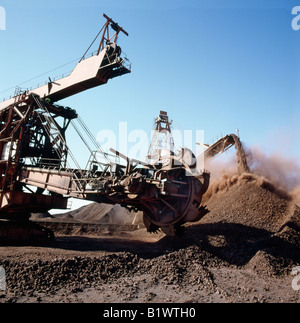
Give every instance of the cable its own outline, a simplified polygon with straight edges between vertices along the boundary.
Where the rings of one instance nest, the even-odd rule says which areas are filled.
[[[81,58],[79,62],[81,62],[84,58],[87,53],[94,43],[99,36],[105,26],[106,25],[104,25],[99,32],[90,45],[84,54]]]
[[[53,72],[54,71],[66,66],[79,60],[78,59],[77,57],[76,59],[75,59],[70,62],[64,64],[49,71],[39,75],[40,76],[37,76],[21,83],[15,86],[0,92],[0,94],[1,94],[8,91],[15,89],[16,87],[20,87],[20,86],[32,81],[41,77],[48,74]]]
[[[72,119],[71,123],[75,130],[79,136],[90,152],[91,153],[93,152],[91,148],[88,144],[78,128],[73,121]]]
[[[76,119],[81,127],[82,128],[98,151],[103,155],[106,160],[110,163],[112,161],[108,158],[108,154],[104,152],[104,151],[94,136],[84,122],[80,116],[78,115],[77,119]],[[83,141],[85,141],[84,138]]]

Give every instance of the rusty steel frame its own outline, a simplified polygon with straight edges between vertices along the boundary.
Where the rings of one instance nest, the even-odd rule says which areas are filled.
[[[49,161],[51,161],[51,167],[65,167],[68,153],[62,142],[71,119],[77,116],[74,110],[65,109],[59,106],[48,105],[48,113],[52,115],[52,124],[59,130],[59,135],[52,139],[46,131],[46,121],[44,111],[40,111],[32,95],[29,99],[23,100],[19,98],[16,103],[1,111],[0,114],[0,150],[2,154],[0,162],[0,172],[1,176],[0,187],[0,217],[7,217],[9,213],[22,211],[25,214],[36,211],[48,210],[52,208],[65,208],[67,199],[63,197],[59,197],[53,198],[42,194],[42,191],[38,189],[32,195],[30,187],[24,191],[24,187],[18,179],[21,170],[24,165],[38,167],[50,167]],[[63,120],[61,127],[55,119],[59,117]],[[63,147],[62,155],[58,153],[59,149]]]
[[[172,155],[175,150],[174,141],[171,129],[172,122],[169,118],[166,111],[160,111],[160,112],[157,118],[155,118],[154,124],[153,135],[151,141],[146,159],[147,163],[153,163],[159,162],[162,156],[163,150],[167,149]]]
[[[104,49],[105,43],[104,41],[106,41],[106,43],[111,42],[115,43],[117,42],[117,38],[120,32],[122,32],[127,36],[129,35],[125,30],[116,23],[110,18],[107,15],[103,14],[104,18],[108,19],[107,20],[101,30],[104,28],[99,46],[98,48],[97,55],[99,55],[100,51]],[[115,32],[110,38],[109,30],[109,27],[110,25]],[[105,36],[106,33],[106,38]]]
[[[231,135],[226,135],[218,140],[207,148],[204,153],[205,158],[213,158],[218,156],[218,155],[223,153],[236,144],[233,136]]]

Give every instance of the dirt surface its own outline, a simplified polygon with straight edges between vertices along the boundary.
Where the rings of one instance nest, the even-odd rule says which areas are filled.
[[[54,241],[44,246],[12,246],[0,247],[0,265],[6,269],[6,291],[0,291],[0,302],[79,302],[128,303],[177,302],[183,303],[232,302],[300,302],[300,291],[297,284],[300,278],[292,274],[293,267],[300,266],[300,208],[288,194],[284,194],[263,178],[249,174],[224,176],[212,185],[205,198],[205,202],[210,212],[198,222],[187,224],[183,235],[175,238],[166,237],[161,233],[155,235],[146,232],[144,228],[133,231],[102,232],[98,235],[88,233],[63,235],[57,234]]]

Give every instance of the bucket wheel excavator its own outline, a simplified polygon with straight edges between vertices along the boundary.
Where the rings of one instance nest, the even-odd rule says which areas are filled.
[[[54,81],[50,80],[43,86],[17,93],[11,98],[0,103],[0,241],[5,243],[15,241],[47,241],[53,237],[53,232],[28,220],[31,213],[45,212],[52,209],[66,209],[69,197],[102,203],[117,204],[135,210],[143,211],[145,224],[149,232],[153,232],[160,228],[168,235],[175,236],[183,223],[200,219],[207,211],[201,204],[202,196],[209,186],[209,173],[205,172],[195,173],[182,157],[172,155],[153,164],[131,159],[116,151],[112,151],[117,158],[123,159],[124,163],[108,161],[103,162],[97,155],[108,156],[99,148],[91,153],[87,167],[81,170],[66,142],[66,133],[69,126],[74,120],[81,120],[75,110],[56,104],[61,100],[86,90],[106,84],[109,80],[132,72],[130,62],[122,55],[122,51],[117,42],[120,32],[128,36],[126,31],[110,18],[104,14],[106,21],[98,35],[101,39],[97,52],[90,57],[83,56],[70,75],[66,76]],[[70,166],[70,159],[75,166]]]

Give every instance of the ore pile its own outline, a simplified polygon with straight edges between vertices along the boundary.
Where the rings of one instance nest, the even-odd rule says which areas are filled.
[[[81,207],[78,209],[61,214],[56,214],[52,217],[56,221],[60,220],[66,222],[70,221],[71,222],[93,223],[100,224],[112,224],[121,225],[132,224],[141,213],[142,212],[135,212],[127,210],[126,208],[119,205],[112,205],[101,203],[91,203],[91,204]]]
[[[182,250],[150,259],[143,259],[134,254],[128,252],[124,252],[98,257],[87,257],[77,256],[67,259],[39,260],[28,260],[24,262],[5,261],[1,264],[6,268],[10,268],[7,272],[7,281],[8,289],[14,291],[18,294],[30,291],[52,293],[66,287],[70,290],[75,292],[83,288],[99,286],[104,283],[109,283],[116,282],[120,277],[127,278],[144,275],[151,276],[153,281],[164,281],[165,284],[194,285],[199,284],[206,288],[214,288],[214,284],[210,272],[205,268],[214,261],[208,257],[197,247],[193,246]],[[194,272],[199,272],[195,276]]]
[[[261,272],[265,272],[269,274],[280,274],[287,273],[293,265],[299,264],[300,260],[300,207],[294,203],[294,199],[285,191],[275,186],[265,178],[251,174],[245,173],[241,175],[228,176],[224,175],[221,179],[212,185],[206,197],[207,206],[212,211],[200,221],[201,225],[195,228],[201,234],[207,237],[206,241],[207,249],[229,262],[236,265],[243,265]]]

